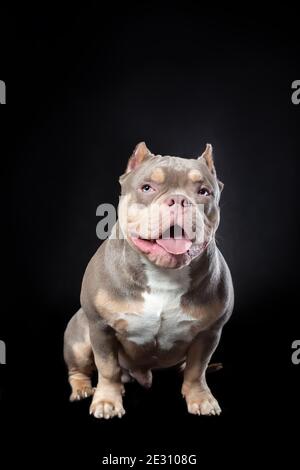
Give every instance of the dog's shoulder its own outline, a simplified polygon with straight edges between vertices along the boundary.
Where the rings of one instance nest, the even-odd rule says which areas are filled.
[[[191,268],[191,286],[188,292],[183,295],[181,299],[182,310],[194,318],[201,320],[203,328],[212,327],[214,324],[225,323],[231,314],[233,309],[234,298],[232,281],[230,272],[226,262],[223,256],[216,247],[213,253],[200,262],[194,264]]]

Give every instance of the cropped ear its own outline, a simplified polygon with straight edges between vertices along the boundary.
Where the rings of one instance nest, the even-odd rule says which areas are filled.
[[[206,144],[206,148],[205,150],[199,158],[198,156],[198,160],[203,159],[209,170],[216,176],[216,172],[214,164],[213,155],[213,149],[211,144]],[[219,187],[220,193],[221,193],[224,187],[224,183],[217,179],[217,182]]]
[[[152,155],[150,150],[146,146],[145,142],[140,142],[135,148],[133,152],[133,153],[129,159],[125,173],[125,174],[129,173],[135,169],[142,163],[145,158],[146,157]]]
[[[219,180],[218,179],[218,184],[220,192],[221,193],[224,187],[224,183]]]
[[[212,173],[216,174],[213,158],[213,149],[211,144],[206,144],[206,149],[198,159],[199,160],[203,159],[208,168]]]

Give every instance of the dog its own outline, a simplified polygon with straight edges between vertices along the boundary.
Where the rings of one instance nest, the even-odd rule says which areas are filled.
[[[200,157],[188,159],[170,156],[154,155],[142,141],[136,147],[128,162],[125,173],[120,177],[121,195],[118,210],[118,219],[109,237],[102,244],[89,263],[84,275],[81,292],[81,309],[70,319],[64,335],[64,355],[72,391],[70,401],[93,396],[89,412],[96,418],[122,417],[125,413],[122,397],[125,392],[124,383],[134,379],[143,386],[149,388],[152,383],[152,370],[180,365],[183,370],[182,394],[186,401],[188,412],[195,415],[220,415],[221,408],[208,387],[206,380],[206,372],[210,359],[218,344],[223,326],[232,313],[234,300],[233,286],[230,271],[215,242],[215,235],[220,219],[219,201],[223,185],[217,178],[211,145],[207,144],[205,150]],[[99,374],[97,388],[92,388],[91,377],[95,368]]]

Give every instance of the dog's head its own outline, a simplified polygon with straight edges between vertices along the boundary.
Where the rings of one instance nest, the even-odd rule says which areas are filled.
[[[167,268],[179,268],[189,263],[203,252],[214,237],[219,223],[219,203],[220,195],[223,185],[217,178],[212,155],[212,146],[207,144],[205,151],[198,159],[186,159],[177,157],[154,155],[149,151],[144,142],[138,144],[128,162],[126,172],[119,178],[122,189],[118,212],[120,226],[124,236],[132,247],[156,265]]]

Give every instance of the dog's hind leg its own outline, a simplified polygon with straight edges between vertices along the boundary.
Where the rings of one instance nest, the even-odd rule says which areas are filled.
[[[69,322],[64,335],[64,358],[68,369],[69,381],[72,391],[70,397],[70,401],[80,400],[89,396],[93,395],[94,391],[91,381],[92,374],[95,369],[93,354],[90,339],[88,322],[84,312],[81,308],[71,319]]]

